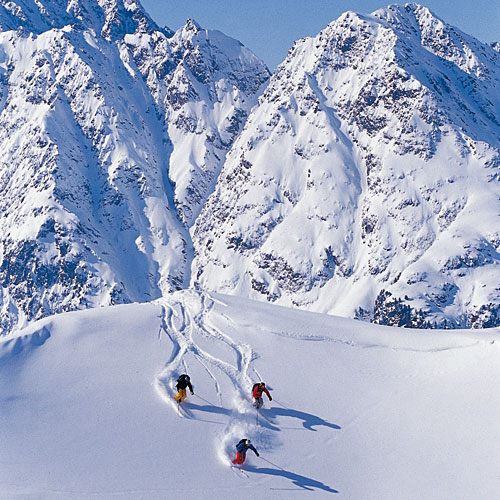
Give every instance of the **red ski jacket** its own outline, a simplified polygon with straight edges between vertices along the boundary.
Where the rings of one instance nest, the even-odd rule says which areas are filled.
[[[263,387],[259,385],[255,387],[252,393],[252,397],[256,399],[262,397],[262,393],[265,392],[270,400],[271,398],[271,396],[269,392],[265,386]]]

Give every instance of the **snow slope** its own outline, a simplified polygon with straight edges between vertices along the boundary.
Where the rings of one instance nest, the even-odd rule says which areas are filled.
[[[288,498],[403,499],[490,499],[499,497],[500,435],[500,402],[493,391],[500,376],[498,328],[479,333],[402,330],[274,306],[235,297],[181,291],[149,304],[130,304],[63,314],[41,320],[0,343],[0,499],[153,499]],[[177,416],[171,381],[183,370],[192,376],[195,392]],[[273,402],[266,402],[258,423],[247,396],[252,383],[263,378],[271,389]],[[259,459],[250,452],[242,473],[227,464],[240,437],[250,437],[262,455]]]

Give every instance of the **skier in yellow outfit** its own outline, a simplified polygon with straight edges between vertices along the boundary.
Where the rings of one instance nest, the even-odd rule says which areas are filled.
[[[193,396],[194,394],[193,388],[190,381],[190,377],[186,374],[182,374],[177,380],[176,386],[177,392],[175,399],[178,403],[182,403],[187,396],[186,391],[187,386]]]

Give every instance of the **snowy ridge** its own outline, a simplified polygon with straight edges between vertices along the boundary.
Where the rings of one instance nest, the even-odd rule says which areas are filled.
[[[195,230],[192,281],[193,286],[324,312],[366,319],[387,325],[488,327],[499,324],[500,297],[497,283],[500,235],[495,228],[500,212],[498,178],[500,162],[500,101],[495,87],[500,78],[500,56],[495,50],[439,20],[427,9],[416,4],[381,9],[369,17],[347,12],[315,37],[298,41],[276,71],[228,156],[216,190],[199,217]]]
[[[485,332],[427,332],[382,327],[348,319],[304,312],[234,297],[181,291],[150,304],[130,304],[62,314],[38,321],[26,329],[0,341],[0,435],[1,443],[0,498],[85,499],[95,496],[128,499],[183,495],[191,500],[237,496],[243,499],[255,498],[256,492],[271,499],[288,499],[292,493],[314,493],[316,497],[361,500],[372,497],[398,500],[408,497],[437,499],[460,497],[472,499],[494,498],[498,492],[499,403],[490,390],[498,376],[498,328]],[[261,410],[258,423],[250,401],[251,382],[265,379],[274,399]],[[178,417],[172,387],[179,372],[190,373],[196,395],[187,397]],[[242,472],[227,467],[240,438],[251,438],[261,457],[249,453]],[[177,480],[187,474],[186,483]]]

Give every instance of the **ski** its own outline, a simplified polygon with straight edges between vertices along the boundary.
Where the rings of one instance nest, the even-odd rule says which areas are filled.
[[[234,465],[231,465],[231,469],[235,470],[233,471],[238,471],[244,476],[247,478],[249,478],[249,475],[243,470],[241,468]]]

